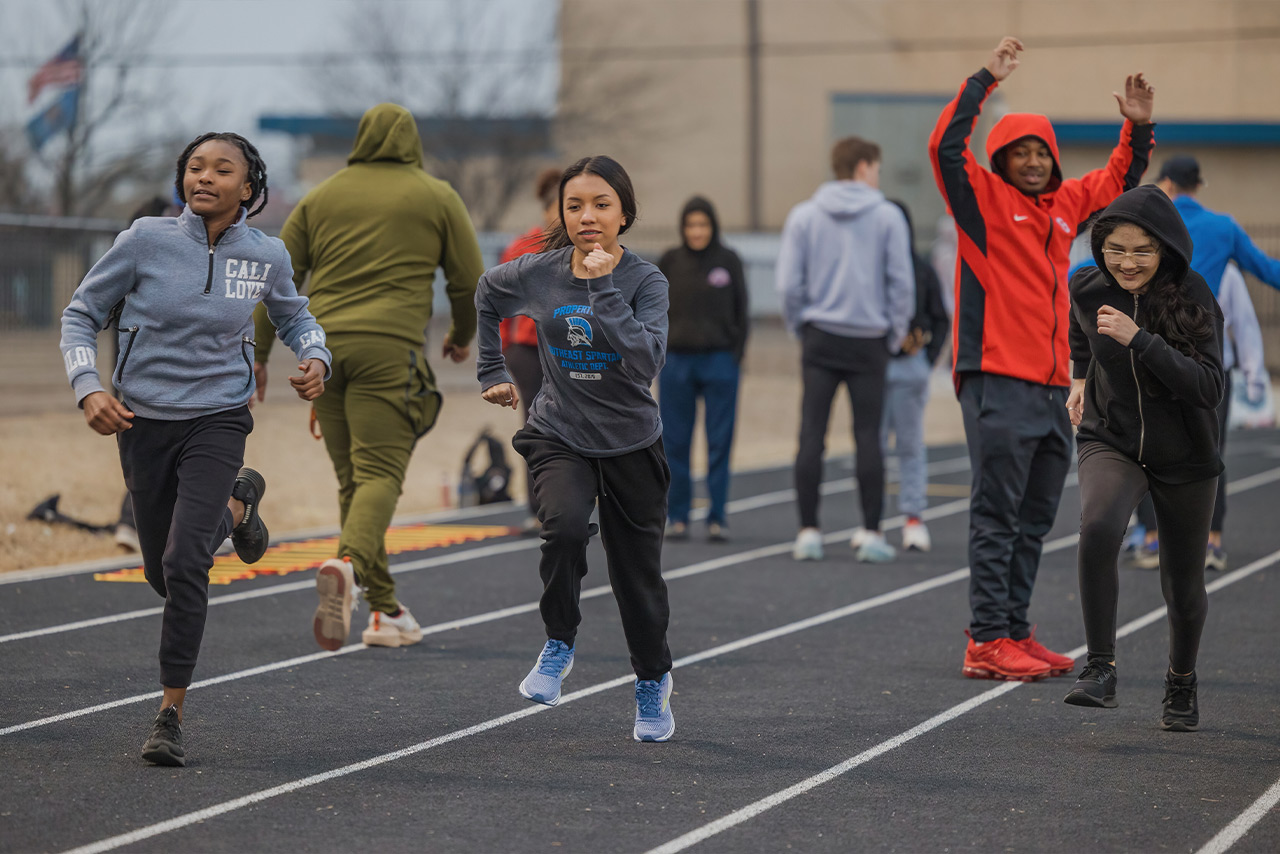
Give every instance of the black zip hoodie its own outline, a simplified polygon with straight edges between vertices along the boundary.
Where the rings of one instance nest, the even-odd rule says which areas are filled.
[[[667,347],[669,352],[690,353],[730,350],[741,363],[748,332],[748,298],[742,263],[737,254],[721,244],[717,215],[709,201],[694,196],[683,208],[680,219],[681,246],[670,249],[662,257],[658,266],[669,282],[669,331]],[[683,227],[686,217],[693,212],[705,213],[712,225],[712,240],[706,248],[694,251],[683,240]]]
[[[1215,477],[1224,469],[1218,451],[1218,423],[1215,411],[1225,390],[1222,362],[1223,315],[1206,282],[1188,266],[1193,244],[1177,210],[1158,186],[1143,186],[1122,194],[1103,211],[1102,216],[1117,216],[1142,228],[1162,244],[1162,262],[1172,260],[1182,288],[1214,318],[1214,335],[1197,343],[1198,362],[1144,327],[1144,296],[1126,291],[1109,272],[1099,251],[1094,253],[1098,267],[1081,270],[1070,281],[1071,310],[1069,336],[1075,379],[1085,378],[1082,421],[1076,437],[1079,442],[1094,440],[1108,444],[1147,468],[1155,478],[1170,483],[1183,483]],[[1097,311],[1105,304],[1132,316],[1140,328],[1127,348],[1097,330]]]

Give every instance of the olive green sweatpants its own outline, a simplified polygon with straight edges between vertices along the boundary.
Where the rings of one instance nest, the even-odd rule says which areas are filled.
[[[328,335],[327,344],[333,356],[331,377],[313,407],[338,479],[341,529],[338,556],[351,560],[356,577],[372,609],[392,614],[399,608],[385,546],[385,534],[393,516],[412,452],[417,440],[433,426],[442,400],[422,350],[397,339],[381,335],[345,333]]]

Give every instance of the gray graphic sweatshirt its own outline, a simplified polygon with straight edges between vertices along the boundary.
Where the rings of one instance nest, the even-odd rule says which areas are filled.
[[[79,405],[88,394],[105,390],[96,370],[96,334],[106,326],[113,307],[124,299],[118,325],[120,355],[114,370],[114,382],[127,406],[139,416],[159,420],[184,420],[244,406],[256,388],[253,373],[253,311],[259,302],[264,303],[280,337],[301,360],[315,358],[331,364],[324,333],[293,285],[291,261],[281,241],[245,224],[245,213],[210,247],[203,219],[186,208],[179,217],[141,218],[125,231],[88,273],[62,315],[61,349],[69,380]]]
[[[661,436],[662,424],[650,387],[664,364],[668,326],[668,283],[657,267],[627,250],[611,274],[593,280],[574,277],[570,265],[572,246],[560,250],[526,255],[487,271],[479,281],[475,298],[479,321],[477,373],[483,390],[510,380],[501,350],[500,319],[524,315],[535,321],[544,382],[529,409],[529,427],[556,438],[586,457],[618,456],[649,446]]]

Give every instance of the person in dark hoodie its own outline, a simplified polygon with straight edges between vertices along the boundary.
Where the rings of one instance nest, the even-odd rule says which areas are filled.
[[[903,550],[931,551],[931,537],[921,515],[927,506],[926,450],[924,432],[924,417],[930,390],[930,376],[947,338],[950,319],[944,304],[940,282],[930,262],[915,250],[913,224],[909,209],[902,201],[890,200],[902,211],[907,223],[914,271],[916,306],[908,334],[899,353],[893,355],[888,363],[881,443],[887,457],[889,433],[894,435],[894,448],[899,460],[899,481],[898,508],[907,517],[902,529]]]
[[[424,171],[421,139],[412,113],[397,104],[379,104],[364,113],[347,166],[311,190],[291,212],[280,233],[295,265],[295,283],[306,282],[313,310],[328,333],[335,360],[328,391],[313,410],[338,479],[341,531],[336,557],[324,562],[315,575],[319,600],[311,627],[320,647],[335,651],[347,641],[357,582],[371,607],[368,623],[361,636],[366,645],[396,647],[420,642],[423,633],[412,613],[398,600],[384,542],[415,445],[434,425],[442,401],[424,351],[424,333],[432,314],[433,282],[437,268],[443,268],[453,321],[439,352],[454,363],[468,359],[475,328],[474,290],[483,266],[474,227],[457,191]],[[259,311],[255,372],[259,378],[259,400],[266,392],[271,320]]]
[[[891,353],[899,351],[915,308],[914,283],[908,228],[904,215],[879,191],[880,147],[874,143],[853,136],[836,142],[831,153],[835,180],[823,184],[811,198],[792,209],[784,226],[776,270],[776,285],[781,295],[784,324],[802,343],[802,414],[795,478],[801,529],[792,550],[795,560],[820,560],[824,555],[818,513],[823,454],[832,401],[841,383],[847,387],[852,406],[857,476],[863,522],[851,538],[857,561],[886,563],[896,555],[880,531],[884,486],[884,469],[880,438],[887,365]]]
[[[736,416],[740,369],[748,333],[748,296],[742,263],[738,255],[721,243],[717,216],[711,203],[700,196],[688,200],[680,216],[682,245],[666,251],[657,265],[670,284],[669,330],[666,362],[661,373],[659,403],[672,479],[669,498],[667,538],[687,538],[692,496],[690,457],[698,400],[702,397],[708,456],[707,483],[710,505],[706,519],[708,539],[721,542],[727,538],[727,507],[730,477],[730,460]]]
[[[936,181],[956,222],[959,240],[953,323],[954,380],[963,414],[972,474],[969,544],[971,617],[962,673],[971,679],[1032,680],[1073,672],[1074,661],[1038,643],[1027,614],[1045,537],[1053,525],[1070,463],[1072,433],[1064,406],[1070,383],[1067,338],[1069,250],[1079,224],[1138,182],[1147,165],[1153,141],[1152,111],[1154,91],[1140,74],[1127,77],[1123,93],[1114,93],[1124,120],[1119,141],[1105,166],[1078,179],[1063,178],[1052,125],[1042,114],[1010,113],[1000,119],[989,132],[986,145],[991,170],[981,167],[969,148],[969,139],[986,97],[1020,65],[1021,41],[1007,36],[994,49],[985,67],[966,80],[956,98],[942,112],[928,143]]]
[[[540,253],[525,255],[485,272],[475,293],[479,320],[477,374],[486,402],[516,409],[520,399],[500,349],[499,322],[503,317],[524,316],[534,320],[545,379],[530,408],[528,421],[511,443],[529,464],[542,525],[540,610],[547,638],[534,665],[519,685],[520,695],[533,702],[556,706],[575,659],[582,577],[587,573],[586,548],[597,527],[589,520],[596,507],[611,582],[636,677],[633,739],[661,743],[673,736],[671,656],[667,641],[669,603],[660,565],[670,474],[662,444],[663,423],[649,387],[664,365],[668,325],[668,285],[660,270],[621,245],[619,239],[637,220],[637,203],[631,180],[621,165],[608,156],[581,158],[564,172],[558,188],[558,219]]]
[[[1087,663],[1065,701],[1074,705],[1115,707],[1118,582],[1117,558],[1129,517],[1144,494],[1151,493],[1161,540],[1160,557],[1161,586],[1169,610],[1170,652],[1161,720],[1164,730],[1191,731],[1198,727],[1196,659],[1207,608],[1202,549],[1210,528],[1221,464],[1216,409],[1224,393],[1222,313],[1206,281],[1190,268],[1192,242],[1177,208],[1159,188],[1149,185],[1126,192],[1108,206],[1093,227],[1091,249],[1098,266],[1081,271],[1071,281],[1070,337],[1073,378],[1067,409],[1077,434],[1082,509],[1078,569],[1088,652]]]
[[[254,392],[252,340],[254,306],[263,305],[300,362],[301,375],[289,381],[304,401],[321,396],[331,359],[322,330],[293,286],[289,256],[281,242],[244,223],[267,203],[267,174],[256,148],[237,133],[207,133],[190,142],[177,161],[175,187],[185,207],[178,217],[144,217],[136,220],[90,270],[62,314],[61,348],[68,376],[89,426],[102,435],[116,435],[147,581],[165,600],[159,651],[162,702],[142,755],[147,761],[168,766],[186,765],[181,726],[185,696],[192,679],[207,618],[209,573],[214,553],[229,535],[240,559],[253,564],[266,552],[269,534],[259,512],[266,482],[256,470],[242,466],[246,439],[254,424],[247,405]],[[97,335],[115,315],[120,346],[113,378],[120,400],[106,392],[95,367]]]

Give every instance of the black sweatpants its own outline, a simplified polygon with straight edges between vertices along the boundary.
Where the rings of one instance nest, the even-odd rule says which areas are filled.
[[[254,423],[247,406],[190,420],[166,421],[134,417],[131,428],[117,435],[124,480],[132,500],[146,580],[165,600],[159,653],[161,685],[181,689],[190,686],[202,639],[207,612],[209,571],[214,553],[233,529],[233,517],[227,506],[238,470],[242,465],[246,439]]]
[[[840,384],[846,384],[851,403],[856,460],[856,473],[864,528],[877,531],[880,526],[885,485],[884,463],[880,437],[889,355],[886,338],[856,338],[833,335],[808,325],[802,330],[802,375],[803,385],[800,436],[794,474],[801,528],[819,527],[818,509],[825,442],[832,402]]]
[[[588,571],[586,559],[589,519],[598,502],[600,532],[607,559],[609,579],[618,605],[633,668],[639,680],[658,680],[671,669],[671,657],[666,638],[669,616],[667,589],[661,574],[661,557],[670,475],[661,440],[645,448],[615,457],[590,458],[582,456],[558,440],[526,427],[515,434],[513,446],[528,462],[539,507],[543,543],[540,572],[544,587],[539,607],[548,637],[573,646],[581,616],[579,607],[582,579]]]
[[[971,629],[973,640],[983,643],[1000,637],[1025,638],[1031,633],[1028,610],[1045,537],[1053,526],[1070,462],[1072,437],[1065,405],[1069,388],[1044,385],[1001,375],[979,372],[964,374],[959,394],[972,472],[969,542]]]
[[[515,383],[520,399],[521,426],[527,423],[529,408],[541,388],[543,380],[542,369],[537,346],[514,343],[507,346],[503,351],[507,368]],[[527,476],[528,502],[530,515],[537,517],[538,513],[538,504],[532,488],[532,478]]]
[[[1144,467],[1101,441],[1083,442],[1079,449],[1079,473],[1082,507],[1078,562],[1079,583],[1089,653],[1114,658],[1119,591],[1118,556],[1129,517],[1144,494],[1150,492],[1158,525],[1161,587],[1167,605],[1170,630],[1170,668],[1176,673],[1188,673],[1194,670],[1208,603],[1204,582],[1204,549],[1214,505],[1218,478],[1178,484],[1165,483],[1150,476]]]

